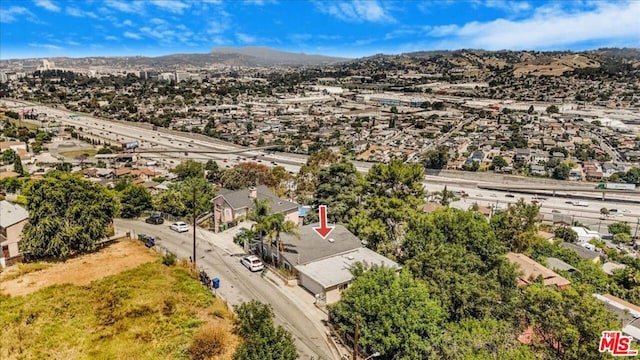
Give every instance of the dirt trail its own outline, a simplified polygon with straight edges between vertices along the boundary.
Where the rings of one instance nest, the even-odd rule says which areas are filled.
[[[7,294],[11,296],[22,296],[55,284],[67,284],[86,285],[95,280],[134,268],[141,264],[153,261],[158,258],[158,254],[154,251],[145,247],[142,242],[134,240],[122,240],[108,246],[96,253],[80,256],[61,263],[54,263],[51,267],[35,272],[29,273],[11,280],[6,281],[2,278],[11,274],[13,269],[8,269],[0,275],[0,293]]]

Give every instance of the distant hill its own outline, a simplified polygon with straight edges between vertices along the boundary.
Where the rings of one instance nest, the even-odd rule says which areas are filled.
[[[561,76],[566,74],[604,71],[610,73],[622,71],[635,71],[640,68],[640,49],[630,48],[609,48],[579,52],[567,51],[512,51],[508,50],[496,51],[489,51],[474,49],[423,51],[393,55],[379,54],[346,62],[345,67],[359,74],[366,75],[372,71],[406,71],[411,70],[421,73],[436,73],[467,77],[472,76],[481,79],[497,74],[507,72],[517,77],[524,76]]]
[[[314,55],[299,53],[287,52],[265,47],[219,47],[212,49],[212,54],[238,55],[246,57],[247,60],[258,62],[254,65],[317,65],[330,64],[350,60],[346,58],[333,57],[320,55]]]

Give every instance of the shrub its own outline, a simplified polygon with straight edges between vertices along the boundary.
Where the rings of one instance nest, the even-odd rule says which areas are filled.
[[[228,332],[222,328],[218,327],[207,326],[200,330],[198,334],[194,337],[194,341],[189,349],[189,353],[192,359],[197,360],[203,360],[224,353],[230,342],[230,337]]]
[[[172,266],[176,264],[177,260],[176,254],[169,252],[168,253],[162,256],[162,263],[167,266]]]

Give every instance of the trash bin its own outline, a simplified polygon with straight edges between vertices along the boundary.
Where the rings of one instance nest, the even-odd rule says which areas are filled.
[[[212,280],[212,284],[214,289],[218,289],[219,287],[220,282],[219,278],[213,278]]]

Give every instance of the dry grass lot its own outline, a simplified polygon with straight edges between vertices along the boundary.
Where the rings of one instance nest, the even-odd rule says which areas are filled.
[[[0,318],[2,333],[0,340],[0,359],[188,359],[192,357],[192,344],[195,337],[213,340],[205,348],[215,355],[210,359],[230,359],[239,340],[231,331],[231,320],[225,304],[215,298],[212,293],[202,286],[190,269],[183,265],[164,266],[158,255],[138,241],[130,240],[113,244],[96,253],[78,257],[61,263],[32,264],[1,273]]]

